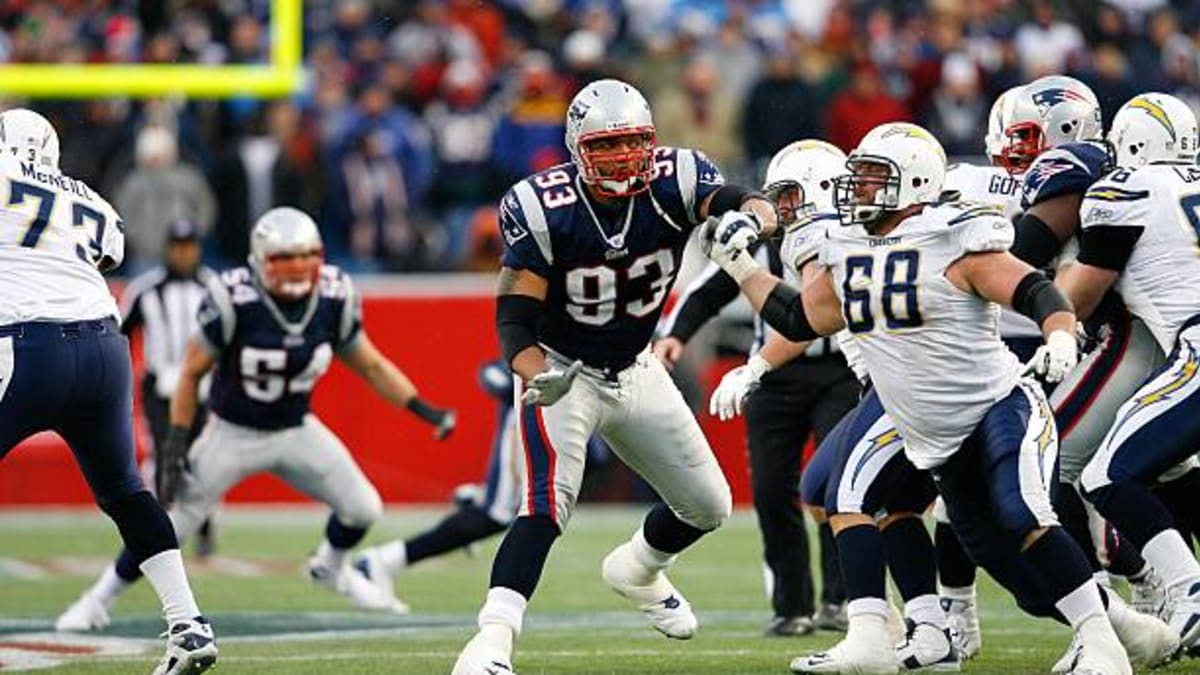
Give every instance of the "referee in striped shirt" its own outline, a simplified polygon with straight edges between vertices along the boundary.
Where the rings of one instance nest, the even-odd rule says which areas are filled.
[[[168,432],[170,399],[177,385],[188,339],[198,330],[197,312],[206,289],[205,282],[213,272],[201,264],[200,230],[194,221],[181,219],[169,222],[163,263],[134,278],[126,287],[121,304],[121,331],[128,336],[140,329],[142,338],[144,376],[142,382],[142,407],[149,425],[155,450],[162,447]],[[197,536],[197,553],[203,557],[213,551],[213,534],[210,522],[206,522]],[[193,426],[191,438],[196,438],[203,426],[205,418],[201,409]]]
[[[798,497],[803,445],[812,432],[817,444],[858,401],[860,385],[841,354],[835,340],[824,338],[813,341],[803,355],[763,375],[759,387],[749,395],[745,416],[747,428],[753,500],[763,540],[765,562],[771,573],[774,617],[763,632],[769,636],[805,635],[815,628],[845,631],[845,592],[833,539],[827,524],[820,529],[822,582],[821,607],[814,612],[814,594],[806,525]],[[741,294],[737,283],[712,262],[685,290],[667,319],[662,338],[653,349],[669,368],[680,357],[684,345],[707,322]],[[783,277],[778,238],[758,244],[754,256],[775,275]],[[755,313],[755,341],[751,355],[763,346],[769,329]]]

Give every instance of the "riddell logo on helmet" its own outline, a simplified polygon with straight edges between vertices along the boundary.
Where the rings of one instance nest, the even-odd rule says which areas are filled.
[[[632,123],[628,120],[620,120],[616,121],[610,121],[606,123],[606,131],[613,131],[633,127]]]

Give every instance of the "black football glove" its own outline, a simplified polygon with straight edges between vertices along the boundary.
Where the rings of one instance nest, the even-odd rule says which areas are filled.
[[[161,447],[155,447],[155,486],[158,499],[163,506],[169,506],[174,500],[183,484],[189,467],[187,458],[190,432],[188,428],[172,425]]]
[[[415,395],[408,403],[406,407],[418,417],[435,427],[434,436],[436,440],[445,440],[455,429],[457,419],[456,411],[452,409],[444,409],[433,407]]]

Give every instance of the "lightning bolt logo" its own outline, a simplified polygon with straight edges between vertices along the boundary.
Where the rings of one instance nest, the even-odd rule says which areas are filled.
[[[895,444],[903,442],[898,430],[893,427],[875,436],[868,441],[869,444],[867,449],[860,458],[854,469],[851,480],[852,485],[856,480],[858,475],[872,457],[887,448]]]
[[[1171,121],[1162,107],[1150,99],[1145,97],[1138,97],[1128,104],[1130,108],[1144,111],[1167,130],[1173,142],[1176,140],[1176,133]]]
[[[1196,375],[1200,367],[1200,359],[1191,344],[1183,343],[1187,350],[1186,359],[1175,373],[1170,381],[1155,389],[1134,399],[1135,404],[1122,418],[1118,424],[1125,422],[1135,414],[1156,403],[1170,399],[1171,395],[1187,385]]]
[[[1045,472],[1047,468],[1046,453],[1056,443],[1056,427],[1053,414],[1045,398],[1039,398],[1038,406],[1040,414],[1044,421],[1043,428],[1035,439],[1037,445],[1039,473],[1042,484],[1047,484]]]

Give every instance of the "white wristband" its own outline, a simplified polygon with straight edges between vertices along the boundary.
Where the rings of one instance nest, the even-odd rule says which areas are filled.
[[[740,285],[761,267],[749,252],[742,250],[735,258],[722,260],[721,265],[722,269],[728,274]]]
[[[771,363],[758,354],[754,354],[747,362],[747,367],[756,383],[765,374],[771,371],[773,367]]]

